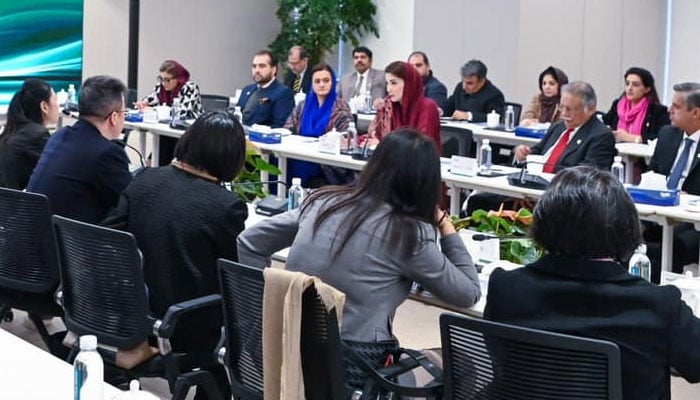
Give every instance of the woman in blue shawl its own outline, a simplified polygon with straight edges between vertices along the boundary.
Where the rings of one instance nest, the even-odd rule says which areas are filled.
[[[298,104],[287,119],[285,126],[295,134],[311,137],[319,137],[334,128],[340,132],[345,131],[352,120],[352,115],[348,104],[336,95],[336,77],[334,71],[329,65],[323,63],[315,66],[311,72],[312,83],[310,92],[306,95],[306,99]],[[319,164],[296,160],[288,160],[288,181],[293,177],[301,177],[303,187],[312,188],[318,187],[330,183]]]

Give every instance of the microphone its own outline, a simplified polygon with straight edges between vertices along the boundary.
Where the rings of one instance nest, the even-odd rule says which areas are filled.
[[[528,236],[524,236],[508,235],[499,237],[497,236],[492,236],[484,234],[475,234],[470,237],[474,241],[481,241],[492,240],[497,239],[495,240],[508,239],[526,239],[527,237]]]
[[[509,185],[538,190],[545,190],[550,182],[546,179],[538,175],[527,173],[526,167],[528,163],[547,165],[546,163],[543,163],[531,161],[527,161],[522,164],[520,172],[509,174],[507,180],[508,178]]]
[[[133,146],[128,144],[125,140],[121,139],[115,139],[112,141],[123,147],[128,148],[132,150],[137,153],[138,157],[139,155],[140,168],[145,168],[145,159],[142,154],[137,148]]]

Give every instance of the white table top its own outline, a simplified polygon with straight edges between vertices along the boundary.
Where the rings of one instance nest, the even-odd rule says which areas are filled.
[[[2,388],[2,398],[7,400],[20,399],[72,399],[74,394],[73,385],[73,367],[64,361],[10,333],[0,328],[0,351],[2,355],[0,359],[0,384]],[[106,383],[103,390],[105,400],[109,400],[123,392]]]

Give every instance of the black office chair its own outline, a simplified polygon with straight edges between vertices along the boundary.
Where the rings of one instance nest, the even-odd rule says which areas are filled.
[[[219,362],[226,367],[231,385],[231,391],[234,399],[251,400],[262,400],[264,387],[263,376],[262,331],[262,308],[264,285],[264,279],[262,270],[219,258],[218,264],[222,302],[224,313],[224,330],[221,343],[217,351]]]
[[[220,95],[208,94],[202,94],[201,96],[202,106],[205,112],[224,110],[228,109],[229,105],[229,97]]]
[[[340,400],[354,399],[367,400],[391,393],[401,396],[425,398],[442,398],[442,372],[417,351],[398,348],[391,348],[380,343],[366,343],[362,345],[341,340],[335,308],[327,311],[322,299],[312,284],[302,295],[302,313],[301,354],[306,398],[310,400],[319,400],[323,399]],[[433,381],[421,387],[407,385],[396,382],[399,376],[420,367],[424,368],[434,377]],[[389,354],[393,356],[393,364],[389,366],[383,365]]]
[[[501,115],[500,122],[500,123],[504,123],[505,121],[505,109],[506,111],[508,106],[512,106],[514,111],[514,126],[518,126],[520,121],[522,110],[522,104],[513,102],[505,102],[505,106],[503,115]]]
[[[167,380],[174,399],[184,399],[190,386],[197,385],[203,388],[212,399],[221,398],[213,378],[207,371],[200,371],[188,377],[181,373],[213,364],[210,351],[194,352],[177,352],[172,350],[170,340],[175,334],[179,320],[188,313],[208,307],[220,307],[220,295],[212,295],[175,304],[169,307],[162,320],[150,316],[142,270],[143,266],[142,257],[132,234],[53,215],[53,221],[59,252],[62,293],[61,300],[65,315],[65,321],[69,331],[77,335],[96,334],[100,346],[99,350],[106,362],[106,375],[129,379],[141,377],[163,377]],[[128,370],[116,366],[117,349],[133,349],[147,341],[152,334],[158,342],[159,353]],[[74,347],[70,359],[74,357],[78,349]]]
[[[445,381],[445,398],[451,400],[474,399],[598,399],[616,400],[622,398],[619,348],[611,342],[525,328],[480,319],[444,314],[440,316],[440,324]]]
[[[442,156],[450,158],[453,155],[457,155],[467,157],[475,154],[472,148],[473,139],[473,135],[471,131],[465,129],[453,128],[446,126],[440,126],[440,133],[442,145]]]
[[[29,319],[34,323],[42,339],[52,354],[63,357],[67,354],[59,339],[51,338],[41,318],[63,316],[63,310],[54,302],[54,296],[59,284],[59,272],[58,257],[47,196],[40,194],[25,192],[0,187],[0,321],[11,321],[13,317],[12,308],[27,311]]]

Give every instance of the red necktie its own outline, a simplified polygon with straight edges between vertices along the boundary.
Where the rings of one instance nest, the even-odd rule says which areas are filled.
[[[560,137],[545,164],[543,167],[543,172],[548,173],[554,173],[554,168],[565,149],[569,141],[569,137],[573,129],[567,129]]]

